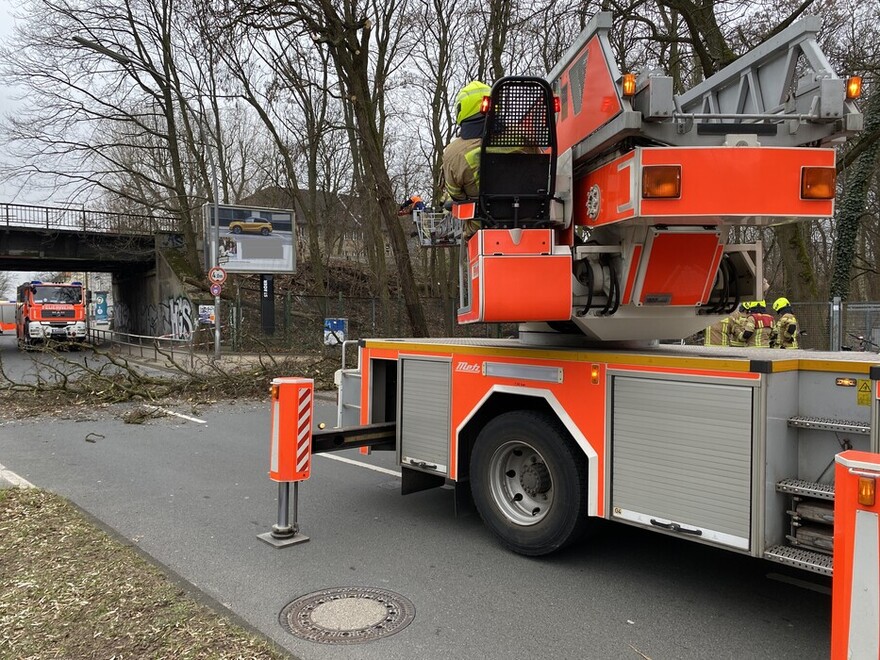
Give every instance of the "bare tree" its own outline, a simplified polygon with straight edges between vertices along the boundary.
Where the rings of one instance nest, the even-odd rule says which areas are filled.
[[[146,5],[128,0],[100,0],[95,4],[70,0],[30,0],[25,14],[34,18],[19,25],[16,37],[4,50],[4,80],[28,90],[26,107],[5,122],[6,146],[17,162],[9,173],[33,183],[41,181],[55,187],[66,185],[73,196],[93,200],[109,197],[117,208],[127,203],[125,211],[167,212],[176,217],[187,246],[187,261],[194,274],[202,268],[195,241],[201,230],[200,205],[210,197],[206,151],[222,165],[224,159],[219,132],[219,105],[216,101],[217,84],[198,65],[203,50],[192,37],[191,13],[185,5],[165,1]],[[215,98],[208,113],[203,106],[206,97]],[[241,151],[235,157],[250,158],[249,152]],[[224,177],[224,189],[228,189],[228,177]]]
[[[242,15],[266,29],[277,30],[290,26],[298,26],[309,34],[318,48],[329,54],[333,62],[358,132],[357,136],[371,189],[364,192],[375,197],[377,208],[390,241],[397,269],[398,285],[404,298],[412,332],[417,335],[426,335],[428,330],[418,293],[405,236],[395,211],[395,197],[385,158],[385,132],[387,116],[384,100],[392,81],[390,74],[398,63],[396,59],[399,36],[406,27],[398,24],[400,6],[399,2],[310,0],[288,1],[280,3],[247,3],[239,7]]]

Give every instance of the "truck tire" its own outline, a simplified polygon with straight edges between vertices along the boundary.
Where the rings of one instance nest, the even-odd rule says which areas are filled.
[[[553,552],[576,540],[587,523],[587,468],[585,458],[571,440],[561,423],[550,415],[533,411],[513,411],[499,416],[488,423],[478,435],[470,458],[470,476],[473,499],[483,521],[507,548],[522,555],[537,556]]]

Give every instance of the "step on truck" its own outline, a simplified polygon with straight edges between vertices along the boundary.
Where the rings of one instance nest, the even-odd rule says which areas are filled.
[[[763,299],[762,245],[733,243],[734,227],[761,227],[833,216],[836,186],[836,146],[862,128],[857,81],[838,77],[817,45],[818,18],[803,18],[692,89],[675,95],[671,79],[658,73],[620,74],[608,38],[612,17],[600,12],[546,78],[504,78],[495,83],[484,105],[479,198],[455,205],[452,216],[479,229],[460,239],[460,323],[520,323],[516,339],[366,339],[344,345],[342,370],[338,371],[338,428],[314,432],[312,453],[353,447],[394,452],[401,470],[403,494],[444,485],[453,485],[455,506],[473,505],[503,545],[523,555],[543,555],[570,544],[593,518],[603,518],[824,574],[832,573],[834,456],[844,450],[879,451],[880,365],[875,354],[667,345],[657,341],[687,337],[732,313],[743,301]],[[357,344],[356,367],[344,360]]]

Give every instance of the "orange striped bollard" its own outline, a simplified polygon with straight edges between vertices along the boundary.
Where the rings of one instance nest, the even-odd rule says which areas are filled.
[[[834,538],[832,595],[832,633],[831,660],[866,659],[877,660],[880,655],[880,501],[877,497],[877,483],[880,478],[880,454],[851,450],[836,455],[835,471]]]
[[[309,541],[308,537],[300,533],[297,518],[299,482],[309,478],[311,466],[311,449],[314,395],[314,384],[312,379],[306,378],[287,377],[274,379],[271,383],[271,400],[272,416],[269,478],[278,483],[278,511],[277,522],[268,533],[259,534],[258,538],[277,548]],[[289,523],[289,485],[293,482],[293,523]]]

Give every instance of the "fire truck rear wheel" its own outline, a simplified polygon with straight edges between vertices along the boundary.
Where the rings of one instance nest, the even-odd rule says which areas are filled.
[[[485,426],[475,442],[470,461],[470,477],[474,503],[484,522],[506,547],[520,554],[532,556],[544,555],[564,547],[578,537],[587,522],[587,468],[585,459],[558,420],[549,415],[533,411],[515,411],[496,417]]]

